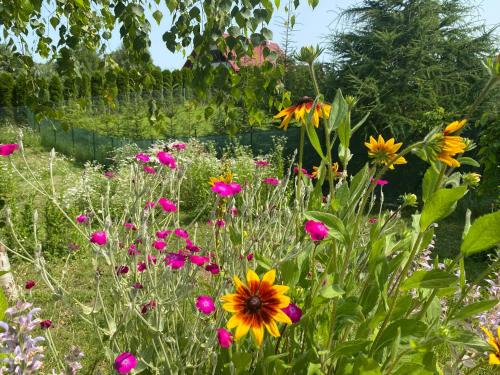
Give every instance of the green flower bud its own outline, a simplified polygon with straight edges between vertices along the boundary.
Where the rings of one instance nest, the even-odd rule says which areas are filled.
[[[471,172],[470,173],[466,173],[462,175],[462,177],[463,183],[471,187],[477,187],[479,184],[481,179],[481,175],[477,173]]]
[[[411,193],[407,193],[401,196],[401,197],[404,206],[416,207],[418,202],[417,196],[415,194]]]

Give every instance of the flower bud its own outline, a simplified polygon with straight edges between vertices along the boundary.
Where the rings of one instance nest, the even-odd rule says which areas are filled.
[[[477,173],[471,172],[470,173],[466,173],[462,175],[462,177],[463,183],[471,187],[477,187],[479,184],[481,179],[481,175]]]
[[[320,56],[323,50],[317,46],[305,46],[301,48],[300,52],[296,58],[300,61],[306,63],[310,65],[313,65],[315,60]]]
[[[418,202],[417,196],[415,194],[411,193],[408,193],[401,196],[401,197],[404,206],[416,207]]]

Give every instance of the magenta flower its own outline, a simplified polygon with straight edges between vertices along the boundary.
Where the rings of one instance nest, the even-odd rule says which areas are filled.
[[[89,219],[89,217],[83,214],[80,215],[76,217],[76,222],[79,223],[86,223]]]
[[[126,265],[122,265],[124,266],[120,266],[116,267],[116,273],[119,275],[127,274],[129,271],[129,267]]]
[[[376,184],[382,186],[383,186],[389,183],[389,181],[387,180],[380,179],[376,181]],[[371,183],[375,183],[375,179],[372,177],[370,177],[370,181]]]
[[[378,219],[376,218],[369,218],[368,222],[371,224],[374,224],[378,222]]]
[[[137,230],[136,226],[132,223],[127,222],[127,223],[124,224],[124,228],[126,229],[133,230]]]
[[[156,240],[153,243],[153,247],[157,250],[162,250],[166,247],[166,243],[164,241]]]
[[[44,320],[40,322],[40,327],[43,329],[47,329],[51,327],[52,325],[52,321],[50,320]]]
[[[208,257],[195,255],[191,255],[189,258],[190,262],[199,266],[201,266],[205,263],[207,263],[211,260]]]
[[[237,183],[233,182],[229,183],[229,184],[221,181],[217,181],[213,186],[211,190],[216,193],[220,196],[222,197],[226,197],[233,196],[237,194],[241,191],[241,185]]]
[[[224,227],[225,225],[225,221],[221,219],[217,219],[219,220],[216,220],[215,225],[219,227]]]
[[[150,300],[149,302],[141,305],[141,314],[146,314],[147,312],[156,308],[157,304],[155,300]]]
[[[147,269],[147,266],[145,262],[139,262],[137,265],[137,270],[138,272],[142,272]]]
[[[145,206],[144,210],[145,209],[149,209],[154,208],[156,204],[155,203],[150,201],[146,201]]]
[[[137,153],[135,157],[138,161],[146,163],[150,161],[150,157],[147,155],[143,153],[139,153],[138,155]]]
[[[231,210],[231,215],[234,217],[238,215],[238,209],[236,207],[232,207]]]
[[[177,253],[169,253],[165,258],[166,265],[169,266],[173,269],[178,269],[183,268],[185,264],[186,258],[184,255]]]
[[[309,233],[312,240],[315,241],[320,241],[327,237],[329,230],[327,226],[326,228],[326,225],[319,221],[310,220],[305,223],[305,230]]]
[[[246,258],[247,258],[248,261],[252,261],[254,257],[254,254],[253,253],[249,253]]]
[[[175,235],[181,238],[187,239],[189,236],[188,232],[180,228],[176,228],[174,232]]]
[[[256,160],[255,163],[256,166],[261,167],[269,166],[270,164],[270,162],[263,160]]]
[[[96,244],[100,246],[104,246],[107,242],[107,235],[105,231],[95,231],[97,232],[93,232],[90,237],[90,242]]]
[[[34,280],[27,280],[25,283],[25,288],[28,290],[32,289],[36,284],[36,281]]]
[[[157,157],[160,163],[167,166],[171,169],[175,169],[176,167],[176,162],[174,157],[170,154],[166,152],[161,151],[157,153]]]
[[[176,204],[172,201],[162,197],[158,200],[158,204],[162,206],[163,211],[168,212],[176,212],[177,210]]]
[[[196,308],[202,313],[206,315],[209,315],[215,311],[215,305],[213,300],[210,296],[206,295],[201,295],[197,297],[196,302]]]
[[[192,252],[196,252],[200,251],[200,248],[192,243],[193,242],[188,239],[186,239],[186,249]]]
[[[111,178],[115,177],[115,173],[112,171],[106,171],[104,174],[104,176],[111,179]]]
[[[132,244],[129,246],[128,253],[131,257],[132,256],[140,255],[141,254],[140,250],[138,250],[136,245],[134,244]]]
[[[170,234],[174,232],[171,230],[161,230],[163,231],[158,231],[156,232],[156,236],[161,239],[163,239],[170,235]]]
[[[229,348],[232,344],[233,342],[232,333],[227,330],[224,328],[219,328],[215,331],[217,331],[217,335],[219,344],[222,348]]]
[[[157,259],[155,255],[153,255],[149,254],[147,257],[147,262],[150,263],[156,264],[157,263]]]
[[[178,151],[184,150],[186,148],[186,144],[182,143],[174,143],[172,146],[172,148],[176,149]]]
[[[149,174],[156,174],[156,170],[152,167],[150,166],[144,166],[143,168],[144,172],[148,173]]]
[[[19,145],[17,144],[0,144],[0,155],[3,156],[8,156],[14,153],[14,151],[18,150],[19,149]]]
[[[133,284],[132,287],[132,288],[136,289],[140,290],[138,289],[143,289],[143,285],[141,283],[137,282]]]
[[[137,365],[137,360],[134,355],[128,352],[124,352],[119,355],[115,360],[114,365],[115,370],[121,375],[125,374],[129,374]]]
[[[302,311],[296,304],[292,303],[291,303],[286,307],[281,310],[289,317],[293,324],[294,323],[298,323],[300,320],[302,316]]]
[[[267,184],[275,186],[279,185],[279,179],[272,177],[268,177],[270,178],[264,178],[263,181],[266,185]]]
[[[205,266],[205,270],[215,275],[220,273],[220,269],[218,265],[214,263],[212,263]]]

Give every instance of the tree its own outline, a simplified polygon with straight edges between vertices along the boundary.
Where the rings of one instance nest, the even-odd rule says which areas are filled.
[[[50,98],[51,102],[55,105],[58,105],[62,103],[63,99],[63,87],[59,75],[53,75],[50,80],[49,83],[49,88]]]
[[[12,118],[12,101],[13,91],[15,83],[14,79],[10,73],[4,71],[0,71],[0,118],[6,117],[7,118]]]
[[[379,131],[389,127],[396,136],[406,138],[420,135],[445,117],[461,117],[483,83],[485,76],[481,63],[484,57],[493,51],[493,30],[486,31],[483,25],[471,22],[471,10],[463,0],[363,0],[360,5],[345,10],[342,15],[350,22],[350,30],[331,35],[330,47],[336,72],[329,86],[334,90],[340,86],[346,92],[359,98],[360,113],[370,109],[369,124]],[[334,96],[332,91],[328,96]]]

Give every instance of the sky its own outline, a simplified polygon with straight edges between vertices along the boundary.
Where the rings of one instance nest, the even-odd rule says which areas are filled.
[[[297,21],[296,30],[293,35],[294,47],[299,48],[305,45],[315,45],[324,43],[325,36],[332,31],[339,30],[344,26],[338,20],[338,16],[341,10],[359,2],[359,0],[320,0],[318,5],[314,10],[308,5],[306,0],[302,0],[298,9],[294,11]],[[186,58],[181,52],[174,54],[168,51],[162,39],[163,33],[169,29],[172,20],[163,2],[158,7],[154,4],[152,9],[146,13],[151,24],[151,46],[150,51],[154,63],[164,69],[174,69],[181,68]],[[476,7],[477,18],[485,20],[486,25],[500,24],[500,0],[474,0],[480,5]],[[273,32],[273,41],[281,42],[283,30],[282,24],[286,14],[283,6],[289,1],[281,0],[281,7],[273,16],[269,27]],[[108,42],[106,51],[110,52],[118,48],[121,44],[118,30],[115,30]],[[164,16],[159,26],[150,15],[157,9],[161,10]],[[50,35],[56,39],[57,32],[53,31]]]

